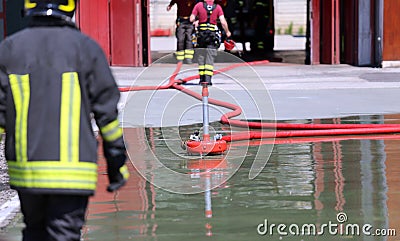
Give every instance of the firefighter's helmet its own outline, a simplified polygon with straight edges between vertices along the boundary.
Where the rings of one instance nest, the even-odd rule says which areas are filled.
[[[64,20],[70,21],[74,14],[76,7],[76,0],[25,0],[24,8],[26,16],[50,16],[63,19]]]
[[[228,39],[224,41],[224,44],[225,50],[230,51],[235,47],[235,42],[233,40],[229,39]]]

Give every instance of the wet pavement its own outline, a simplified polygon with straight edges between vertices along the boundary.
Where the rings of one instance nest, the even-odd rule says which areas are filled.
[[[124,136],[133,165],[129,165],[131,176],[126,187],[114,195],[105,192],[107,182],[104,160],[100,160],[99,177],[99,187],[96,196],[91,199],[82,240],[213,240],[400,240],[400,190],[399,186],[400,176],[400,134],[344,136],[331,136],[277,139],[273,144],[255,140],[229,143],[229,154],[202,158],[187,155],[180,145],[182,139],[188,138],[193,131],[201,128],[198,102],[173,89],[157,91],[142,91],[123,95],[120,106],[123,110]],[[400,93],[399,69],[358,68],[344,65],[334,66],[305,66],[274,63],[234,69],[215,77],[209,96],[235,102],[242,107],[244,113],[237,118],[297,123],[400,123],[400,107],[398,99]],[[112,68],[120,86],[162,85],[166,83],[176,66],[169,63],[160,63],[148,68]],[[211,129],[221,133],[235,132],[240,130],[218,123],[221,114],[229,110],[222,108],[215,108],[210,111]],[[20,240],[21,220],[17,219],[15,223],[4,230],[9,241]],[[256,178],[248,179],[255,158],[264,159],[268,164]],[[184,66],[182,78],[193,75],[196,71],[196,65]],[[201,88],[193,83],[185,86],[196,92],[200,92]],[[161,176],[163,167],[168,167],[172,172]],[[216,68],[223,68],[233,63],[217,63]]]
[[[136,164],[141,173],[145,172],[147,181],[157,183],[157,163],[148,160],[147,155],[153,153],[173,170],[190,175],[193,190],[200,183],[211,186],[218,184],[212,191],[195,194],[182,194],[169,192],[152,185],[134,171],[127,188],[112,197],[97,195],[89,209],[89,220],[84,233],[84,240],[207,240],[294,240],[299,240],[299,236],[304,240],[397,240],[385,237],[368,236],[360,231],[349,231],[340,235],[326,229],[321,229],[322,224],[343,224],[347,227],[374,227],[368,231],[380,229],[388,231],[400,228],[400,209],[399,205],[400,191],[398,184],[400,174],[399,159],[399,146],[400,136],[396,135],[333,138],[329,137],[303,139],[299,138],[292,138],[274,146],[266,168],[254,180],[249,180],[248,174],[257,151],[257,141],[231,144],[231,151],[246,147],[246,155],[239,160],[231,156],[216,156],[203,159],[194,157],[186,158],[183,150],[176,154],[168,150],[168,137],[165,133],[177,131],[174,127],[160,128],[132,129],[130,133],[124,132],[129,140],[135,139],[130,143],[144,148],[133,148]],[[274,224],[292,225],[294,233],[296,225],[301,229],[304,224],[314,224],[322,235],[279,235]],[[398,116],[370,116],[328,120],[324,122],[338,123],[345,122],[366,123],[386,120],[391,123],[399,123]],[[178,130],[183,133],[190,131],[197,126],[185,126]],[[231,178],[227,178],[231,170],[242,164]],[[176,179],[173,175],[162,180],[173,183]],[[147,150],[141,142],[150,142]],[[213,123],[217,129],[219,123]]]
[[[238,67],[214,76],[213,85],[210,89],[210,97],[230,101],[241,106],[243,111],[241,118],[250,119],[284,120],[328,118],[361,115],[400,113],[400,107],[398,100],[400,93],[400,68],[364,68],[345,65],[320,65],[312,66],[292,64],[271,63]],[[172,89],[160,91],[141,91],[123,95],[123,104],[127,103],[124,114],[124,120],[130,126],[178,126],[183,124],[202,123],[202,115],[188,112],[198,101],[178,91]],[[151,67],[138,69],[119,67],[114,68],[114,72],[121,86],[158,86],[165,85],[176,68],[175,64],[168,64],[171,57],[162,59],[155,63]],[[197,64],[184,65],[176,78],[183,78],[197,74]],[[228,63],[215,63],[215,69],[223,69],[234,64],[240,64],[243,60],[224,54],[220,55],[227,55]],[[225,113],[227,109],[216,109],[210,115],[210,121],[219,121],[221,113]],[[197,85],[197,80],[189,81],[185,87],[201,94],[201,87]]]
[[[91,200],[82,240],[164,240],[298,240],[398,240],[398,236],[375,236],[375,230],[388,233],[400,230],[400,206],[398,201],[400,197],[399,179],[400,175],[399,155],[400,135],[303,138],[291,138],[275,144],[266,167],[255,179],[249,181],[248,174],[257,149],[252,146],[258,142],[240,143],[232,143],[230,148],[236,149],[247,145],[247,153],[240,168],[229,180],[223,180],[229,171],[237,166],[234,159],[226,159],[222,156],[216,156],[203,159],[190,157],[182,158],[184,151],[176,154],[158,150],[167,150],[165,133],[178,130],[172,127],[164,128],[129,129],[128,140],[136,140],[128,144],[144,147],[143,142],[151,142],[150,148],[134,148],[136,165],[147,170],[147,180],[155,179],[155,163],[145,162],[147,153],[156,152],[159,159],[166,161],[172,169],[190,175],[194,183],[220,184],[210,191],[196,194],[182,194],[169,192],[152,185],[130,166],[131,177],[127,186],[115,194],[106,193],[105,189],[107,182],[103,160],[99,170],[99,189],[96,196]],[[355,117],[340,119],[314,120],[327,123],[383,121],[391,123],[400,123],[399,115],[385,116]],[[19,232],[22,224],[18,223],[7,230],[10,241],[20,240]],[[179,131],[186,133],[197,126],[186,126]],[[287,226],[278,233],[277,226],[281,224]],[[322,226],[332,224],[331,229]],[[340,223],[345,231],[339,231]],[[172,175],[167,181],[174,182]],[[305,234],[301,235],[302,229],[306,228]],[[290,232],[296,233],[298,228],[298,235],[291,235]]]

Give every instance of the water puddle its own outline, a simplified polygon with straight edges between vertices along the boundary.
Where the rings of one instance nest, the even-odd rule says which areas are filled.
[[[146,179],[134,168],[130,167],[131,177],[125,191],[110,195],[104,191],[107,179],[103,172],[99,177],[99,190],[90,203],[87,224],[83,231],[82,240],[108,241],[113,240],[210,240],[362,240],[397,240],[389,235],[396,231],[399,238],[400,226],[400,135],[380,135],[292,138],[278,141],[273,147],[271,154],[263,157],[269,159],[267,165],[257,177],[250,181],[249,174],[254,158],[259,150],[252,142],[247,142],[244,156],[239,143],[231,142],[231,148],[241,157],[227,158],[221,155],[204,158],[186,155],[178,138],[168,139],[171,135],[189,136],[199,125],[176,128],[150,128],[140,131],[132,129],[132,136],[126,139],[131,146],[136,149],[135,160],[144,160],[135,164],[139,171],[146,170],[145,175]],[[185,188],[207,191],[194,194],[183,194],[170,192],[151,184],[163,182],[170,185],[183,186],[175,175],[157,176],[159,167],[163,165],[185,177]],[[319,123],[400,123],[399,119],[400,115],[368,116],[318,120]],[[19,222],[5,231],[10,241],[21,240],[20,231],[23,225]],[[153,153],[161,163],[147,162],[149,153]],[[223,126],[214,123],[217,131],[221,132],[226,131]],[[309,123],[307,119],[294,122]],[[99,168],[105,168],[103,164]]]

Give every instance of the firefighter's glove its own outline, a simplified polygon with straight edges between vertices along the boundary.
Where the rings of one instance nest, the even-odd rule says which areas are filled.
[[[111,147],[107,147],[107,143],[104,143],[104,152],[107,162],[107,170],[108,174],[109,182],[107,189],[108,192],[113,192],[125,185],[128,178],[129,174],[127,167],[125,163],[127,158],[126,159],[125,149],[123,148]]]

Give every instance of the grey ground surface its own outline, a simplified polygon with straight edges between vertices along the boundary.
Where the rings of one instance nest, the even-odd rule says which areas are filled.
[[[323,65],[313,66],[273,63],[248,67],[240,67],[226,72],[226,75],[216,75],[213,79],[213,85],[210,89],[210,98],[232,102],[242,107],[244,116],[249,119],[266,119],[287,120],[341,117],[359,115],[400,113],[400,107],[398,97],[400,93],[400,69],[394,68],[364,68],[345,65]],[[130,126],[166,126],[198,123],[202,123],[202,115],[197,112],[200,102],[176,90],[171,89],[158,91],[137,91],[123,94],[120,107],[124,109],[123,121]],[[145,69],[129,68],[112,68],[120,85],[127,86],[164,85],[175,68],[174,64],[156,64]],[[229,109],[217,108],[216,111],[210,111],[210,121],[218,121],[222,113],[226,113]],[[196,64],[182,67],[182,78],[195,74]],[[198,80],[194,80],[184,87],[201,94],[201,87],[197,85]],[[216,64],[216,69],[222,69],[230,64]],[[193,113],[189,111],[195,109]]]

